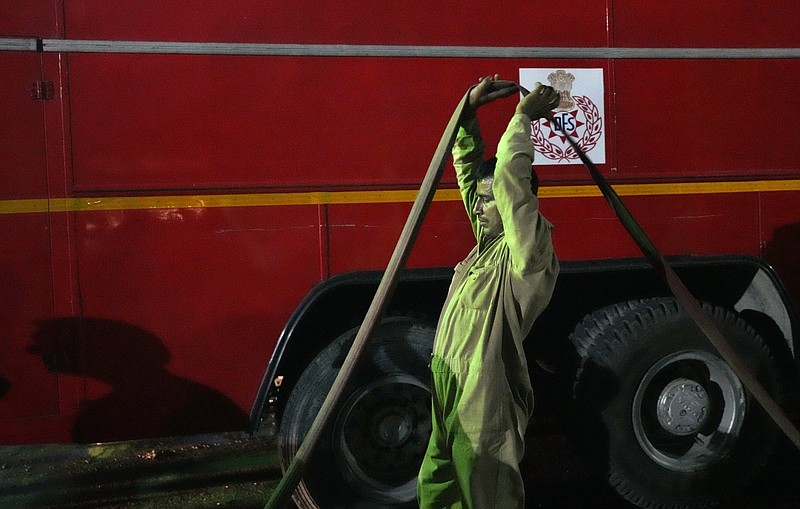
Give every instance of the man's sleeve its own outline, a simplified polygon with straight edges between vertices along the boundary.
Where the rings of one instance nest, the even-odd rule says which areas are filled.
[[[480,134],[478,120],[475,118],[463,120],[459,127],[456,139],[452,150],[454,166],[461,195],[475,236],[479,239],[478,224],[477,219],[472,212],[476,199],[476,188],[477,184],[475,173],[477,169],[483,161],[485,147]]]
[[[539,213],[539,201],[531,189],[532,164],[534,156],[534,149],[531,139],[531,121],[527,115],[516,114],[512,118],[498,145],[497,155],[498,159],[493,187],[496,204],[502,219],[506,242],[509,248],[514,271],[518,275],[541,271],[553,265],[555,257],[553,251],[551,239],[552,225]]]

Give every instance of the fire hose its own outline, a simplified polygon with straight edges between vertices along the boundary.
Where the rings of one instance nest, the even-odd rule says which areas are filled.
[[[468,100],[470,89],[462,98],[452,115],[438,145],[396,246],[359,330],[340,370],[314,421],[278,485],[263,509],[281,509],[285,506],[304,473],[316,446],[355,368],[384,312],[397,283],[399,275],[410,253],[437,188],[454,142],[460,118]],[[769,394],[753,373],[748,369],[714,323],[663,257],[624,204],[616,192],[573,138],[562,129],[563,135],[586,167],[595,183],[631,237],[654,268],[662,274],[675,297],[747,389],[791,442],[800,450],[800,433],[777,403]],[[530,92],[523,87],[518,86],[524,96]],[[547,117],[552,122],[552,114]]]

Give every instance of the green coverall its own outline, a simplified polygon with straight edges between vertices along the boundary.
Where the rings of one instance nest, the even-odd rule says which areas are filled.
[[[552,225],[541,215],[530,185],[534,150],[531,140],[531,119],[525,114],[515,114],[498,144],[493,191],[505,232],[487,241],[473,212],[477,182],[474,172],[483,161],[484,149],[476,117],[462,121],[453,150],[454,161],[460,189],[478,244],[457,266],[436,332],[431,365],[433,380],[433,430],[419,475],[417,490],[420,509],[447,508],[508,509],[524,507],[524,487],[519,468],[524,452],[524,434],[533,409],[533,394],[522,344],[534,321],[549,303],[559,270],[551,239]]]

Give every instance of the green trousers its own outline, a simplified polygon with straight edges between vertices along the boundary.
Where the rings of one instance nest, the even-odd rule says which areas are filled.
[[[432,432],[425,458],[418,477],[417,494],[420,509],[522,509],[524,505],[524,487],[519,468],[524,452],[524,428],[527,423],[527,417],[522,425],[515,425],[516,419],[500,419],[509,425],[505,428],[497,426],[497,415],[489,416],[479,408],[469,411],[459,407],[463,388],[458,376],[450,372],[440,359],[434,358],[432,363],[433,381]],[[517,414],[517,409],[506,407],[503,413]],[[478,421],[490,418],[493,424],[484,426]]]

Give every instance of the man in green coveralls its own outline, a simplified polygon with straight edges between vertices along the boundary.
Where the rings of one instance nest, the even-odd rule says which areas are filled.
[[[524,508],[524,487],[519,467],[524,451],[524,434],[533,409],[533,394],[522,344],[534,321],[549,303],[559,270],[551,241],[551,224],[539,213],[538,200],[532,185],[534,150],[531,139],[531,122],[543,117],[558,104],[559,94],[551,87],[540,85],[520,101],[498,145],[495,169],[491,169],[491,160],[484,163],[484,149],[476,115],[477,107],[518,92],[517,84],[495,76],[483,78],[469,93],[469,102],[461,121],[453,152],[459,187],[478,243],[465,260],[458,264],[441,314],[435,338],[431,366],[433,377],[433,430],[418,480],[418,499],[421,509],[465,508],[486,509]]]

